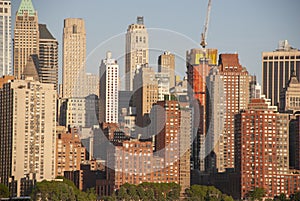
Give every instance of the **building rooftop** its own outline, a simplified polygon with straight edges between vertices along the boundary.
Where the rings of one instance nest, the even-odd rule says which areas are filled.
[[[39,24],[39,38],[42,39],[51,39],[55,40],[55,39],[48,29],[47,30],[47,26],[44,24]]]
[[[31,0],[22,0],[17,13],[18,16],[23,16],[24,12],[27,12],[29,16],[35,16],[36,12],[34,8]]]

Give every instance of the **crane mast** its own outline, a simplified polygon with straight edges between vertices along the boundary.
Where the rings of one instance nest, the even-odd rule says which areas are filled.
[[[201,45],[204,50],[207,45],[207,42],[206,41],[208,29],[210,18],[211,8],[211,4],[212,0],[209,0],[208,5],[207,11],[206,18],[203,31],[201,35],[201,41],[200,45]]]

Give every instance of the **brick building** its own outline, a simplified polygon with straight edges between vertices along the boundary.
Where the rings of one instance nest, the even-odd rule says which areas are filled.
[[[57,152],[56,153],[56,176],[64,176],[64,172],[67,171],[73,171],[80,170],[80,164],[85,162],[87,158],[87,154],[86,149],[82,144],[79,137],[77,132],[73,129],[66,133],[63,129],[59,129],[57,133],[56,148]]]
[[[241,179],[240,182],[241,189],[240,194],[240,198],[246,198],[249,192],[258,187],[263,187],[266,191],[266,197],[271,198],[282,193],[288,194],[288,196],[300,190],[300,174],[293,174],[289,169],[289,148],[288,144],[289,140],[289,118],[288,114],[283,114],[277,113],[277,107],[270,106],[272,101],[263,98],[261,99],[252,99],[248,109],[235,116],[235,168]]]

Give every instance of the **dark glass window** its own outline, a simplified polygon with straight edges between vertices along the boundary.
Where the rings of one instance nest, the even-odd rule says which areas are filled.
[[[296,64],[296,72],[299,82],[300,80],[300,61],[297,61]]]
[[[284,81],[283,85],[284,83],[283,87],[283,89],[289,80],[290,76],[290,66],[288,61],[286,61],[285,63],[284,70],[285,68],[284,72],[285,71]]]
[[[273,77],[273,63],[271,62],[269,62],[269,77],[268,75],[269,79],[268,84],[269,89],[268,92],[269,96],[268,98],[272,99],[272,103],[274,103],[274,100],[272,94],[273,90],[272,83],[274,82]]]
[[[278,97],[278,91],[277,91],[279,87],[278,84],[279,84],[278,80],[279,82],[278,77],[278,70],[279,72],[278,66],[278,62],[274,62],[274,81],[273,79],[274,83],[274,100],[276,101],[275,105],[276,104],[279,102]]]
[[[281,60],[280,64],[280,68],[279,71],[280,69],[279,73],[280,77],[279,75],[279,85],[280,87],[283,86],[283,82],[284,68],[284,64]]]

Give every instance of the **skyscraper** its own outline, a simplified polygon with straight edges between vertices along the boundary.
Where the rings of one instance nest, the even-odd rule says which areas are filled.
[[[175,55],[170,53],[171,52],[164,52],[163,54],[159,56],[158,61],[158,72],[167,73],[169,75],[170,79],[170,88],[175,87]]]
[[[271,198],[283,192],[289,195],[293,193],[299,188],[299,174],[291,174],[289,171],[289,148],[288,144],[289,132],[289,121],[288,114],[283,114],[277,113],[277,106],[271,106],[270,100],[263,98],[259,99],[252,99],[247,109],[239,114],[235,115],[235,142],[236,162],[235,167],[241,178],[241,198],[245,198],[249,192],[259,187],[265,189],[266,193],[265,197]]]
[[[216,65],[217,61],[217,49],[207,49],[206,52],[201,49],[192,49],[186,53],[187,78],[189,86],[188,87],[189,98],[193,102],[194,106],[193,128],[194,128],[193,134],[192,151],[192,162],[193,168],[199,170],[204,171],[205,166],[204,162],[205,154],[205,148],[204,144],[206,133],[206,99],[207,101],[206,92],[206,78],[212,66]]]
[[[24,80],[16,80],[8,81],[0,90],[0,155],[0,181],[10,187],[10,193],[14,196],[25,196],[28,191],[27,187],[30,187],[29,183],[33,184],[34,181],[41,181],[47,179],[55,179],[55,156],[56,150],[55,146],[56,138],[56,92],[53,84],[44,84],[39,82],[35,63],[29,60],[24,70]]]
[[[63,98],[78,97],[85,97],[86,93],[84,86],[86,75],[86,68],[85,64],[86,60],[86,37],[85,24],[83,19],[77,18],[68,18],[64,20],[63,41]]]
[[[56,90],[58,86],[58,42],[52,35],[45,24],[39,24],[39,67],[38,71],[41,83],[45,83],[54,84]]]
[[[107,52],[106,59],[102,60],[102,61],[99,72],[100,72],[100,105],[99,109],[100,113],[99,121],[101,122],[110,123],[118,123],[118,119],[119,89],[119,65],[118,65],[116,60],[112,58],[112,54],[111,52]]]
[[[193,100],[194,108],[193,126],[194,130],[193,133],[192,154],[193,168],[199,170],[204,171],[204,159],[205,155],[204,144],[206,133],[206,81],[205,79],[208,74],[210,67],[207,60],[203,59],[201,64],[196,65],[192,65],[187,62],[188,85],[189,83],[188,91],[190,100]]]
[[[300,50],[291,47],[286,40],[281,42],[278,49],[272,52],[262,52],[262,84],[263,92],[266,96],[266,98],[271,99],[273,105],[279,105],[281,91],[285,88],[290,78],[293,71],[296,73],[296,77],[300,80]]]
[[[210,132],[208,138],[211,139],[210,149],[211,153],[215,153],[217,158],[216,167],[219,172],[224,172],[228,168],[234,168],[234,158],[235,154],[234,147],[234,115],[247,108],[249,101],[250,92],[249,83],[250,78],[246,69],[239,63],[238,54],[221,54],[219,58],[219,66],[217,70],[213,69],[210,76],[208,85],[210,90],[209,99],[209,128]],[[210,153],[206,154],[210,157]]]
[[[207,121],[209,122],[206,140],[205,146],[206,156],[205,166],[206,171],[210,172],[219,169],[220,171],[224,171],[223,164],[225,163],[224,158],[224,121],[226,116],[225,113],[225,101],[224,86],[224,82],[221,75],[218,67],[213,67],[210,72],[206,79],[208,96],[209,101],[208,102],[208,117]]]
[[[134,100],[134,104],[136,107],[136,121],[137,125],[142,126],[142,127],[147,124],[146,120],[151,111],[153,104],[157,102],[158,98],[158,85],[157,81],[155,77],[155,73],[153,68],[148,66],[149,65],[144,65],[136,70],[136,73],[134,79],[134,89],[135,93],[134,95],[135,99]]]
[[[169,180],[171,182],[179,183],[179,179],[180,173],[179,175],[180,146],[179,148],[180,143],[179,140],[181,120],[181,112],[179,102],[175,100],[169,100],[167,99],[163,101],[158,101],[155,105],[160,106],[157,108],[155,108],[155,119],[154,117],[156,131],[155,142],[155,149],[158,156],[164,158],[164,162],[163,169],[164,174],[160,176],[165,180]],[[159,128],[162,127],[162,129]]]
[[[37,12],[35,11],[31,0],[22,0],[19,8],[16,14],[15,26],[14,31],[14,76],[20,79],[26,65],[29,57],[34,54],[39,56],[39,32],[38,19]]]
[[[0,55],[0,77],[4,76],[5,75],[9,75],[12,73],[11,70],[11,42],[11,1],[9,0],[0,0],[0,40],[2,45],[0,47],[1,52]]]
[[[125,90],[128,91],[132,91],[133,89],[133,81],[135,73],[136,70],[138,66],[141,66],[149,63],[148,34],[146,28],[144,24],[144,18],[142,17],[137,17],[137,22],[138,23],[129,25],[126,35],[126,47],[125,68]]]

